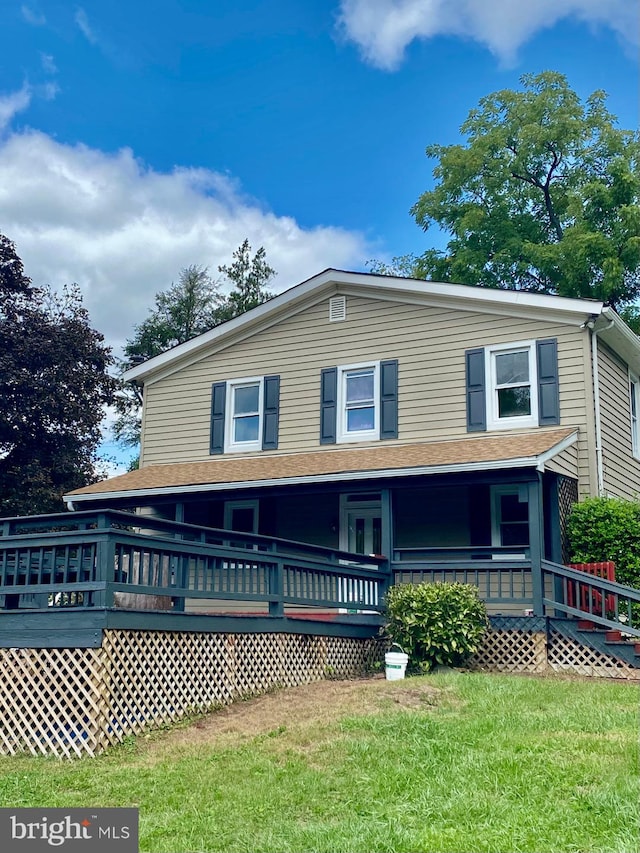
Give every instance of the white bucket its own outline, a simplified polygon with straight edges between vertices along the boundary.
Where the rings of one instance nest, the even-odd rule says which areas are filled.
[[[398,652],[388,651],[385,655],[385,668],[386,680],[397,680],[404,679],[408,660],[408,655],[402,651]],[[399,645],[397,648],[401,648]]]

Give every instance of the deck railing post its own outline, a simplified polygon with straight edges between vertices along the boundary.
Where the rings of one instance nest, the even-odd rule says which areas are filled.
[[[269,573],[269,594],[278,596],[277,600],[269,600],[269,615],[280,617],[284,616],[284,566],[282,560],[278,559],[270,566]]]
[[[115,551],[116,545],[115,540],[111,532],[100,534],[96,548],[96,581],[106,582],[106,589],[95,591],[93,599],[94,606],[107,608],[113,606],[114,600],[113,590],[111,586],[114,582],[115,578]],[[104,517],[99,516],[99,526]]]

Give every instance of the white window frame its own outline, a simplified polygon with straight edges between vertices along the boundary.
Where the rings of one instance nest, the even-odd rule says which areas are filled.
[[[629,395],[630,417],[631,432],[632,454],[634,458],[640,459],[640,380],[636,375],[629,373]],[[635,409],[635,417],[634,414],[634,407]]]
[[[375,361],[338,366],[337,385],[337,408],[336,443],[358,442],[363,441],[378,440],[380,432],[380,361]],[[373,370],[373,393],[374,425],[373,429],[353,431],[347,430],[347,419],[346,382],[347,376],[351,373],[364,370]]]
[[[485,347],[485,371],[487,379],[487,430],[511,429],[538,426],[538,400],[536,346],[536,340],[510,343]],[[499,417],[497,378],[495,355],[526,351],[528,355],[531,411],[530,415],[510,417]]]
[[[262,449],[262,443],[264,412],[264,384],[263,377],[250,377],[240,379],[228,380],[226,384],[225,429],[225,453],[244,452],[250,452]],[[235,389],[249,386],[258,386],[259,391],[258,400],[258,440],[246,441],[234,441],[234,434],[235,412],[234,414]]]

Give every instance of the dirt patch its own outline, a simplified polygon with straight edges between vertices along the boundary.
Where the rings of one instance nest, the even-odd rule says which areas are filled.
[[[240,700],[182,727],[175,728],[148,745],[151,752],[157,747],[163,750],[174,746],[178,748],[202,744],[226,746],[239,741],[285,730],[289,732],[321,726],[326,727],[345,717],[375,714],[390,710],[419,711],[438,705],[444,691],[422,681],[410,680],[389,682],[380,676],[371,678],[343,681],[323,681],[277,691],[245,700]]]

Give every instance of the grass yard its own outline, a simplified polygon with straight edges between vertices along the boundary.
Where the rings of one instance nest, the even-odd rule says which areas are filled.
[[[69,761],[28,757],[0,757],[0,806],[139,806],[141,823],[140,851],[177,853],[263,851],[283,853],[366,853],[402,851],[489,851],[494,852],[639,851],[640,781],[638,758],[639,686],[608,681],[444,673],[397,682],[375,679],[347,682],[325,682],[256,698],[172,729],[131,740],[101,758]]]

